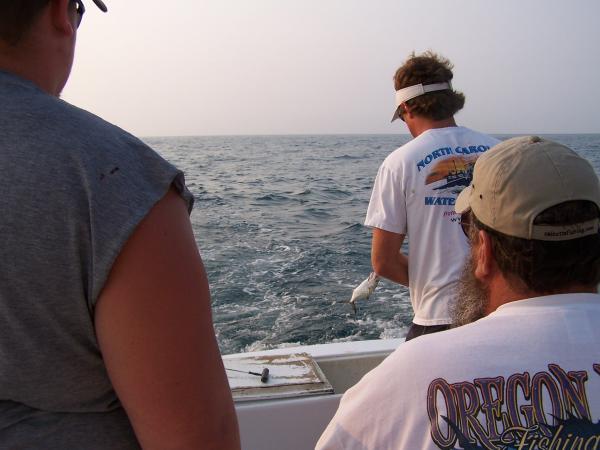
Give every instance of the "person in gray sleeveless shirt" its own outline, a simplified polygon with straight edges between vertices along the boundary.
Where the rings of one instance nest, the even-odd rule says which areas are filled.
[[[194,200],[184,183],[183,174],[135,137],[93,115],[57,98],[68,79],[73,59],[77,31],[85,9],[81,0],[3,0],[0,4],[0,278],[0,449],[79,449],[92,450],[149,448],[154,449],[239,449],[239,434],[232,399],[213,330],[208,283],[188,217]],[[93,0],[100,9],[107,11],[101,0]]]

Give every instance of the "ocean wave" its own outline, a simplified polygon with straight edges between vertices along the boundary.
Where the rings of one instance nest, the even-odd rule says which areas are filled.
[[[149,141],[162,155],[184,171],[188,186],[197,200],[191,219],[210,283],[215,328],[221,350],[225,353],[275,348],[291,345],[402,337],[413,319],[408,289],[385,280],[381,282],[371,299],[359,303],[356,318],[348,302],[352,291],[371,271],[370,255],[371,231],[362,225],[376,173],[384,158],[408,139],[404,136],[383,135],[377,136],[340,135],[336,136],[246,136],[159,138]],[[583,153],[600,173],[600,135],[560,135],[553,138]]]

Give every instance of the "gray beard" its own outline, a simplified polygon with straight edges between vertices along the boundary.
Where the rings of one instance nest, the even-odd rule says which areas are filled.
[[[451,312],[453,328],[468,324],[480,319],[486,315],[485,311],[489,301],[489,291],[474,275],[474,266],[472,256],[470,256],[464,265],[458,283],[457,297]]]

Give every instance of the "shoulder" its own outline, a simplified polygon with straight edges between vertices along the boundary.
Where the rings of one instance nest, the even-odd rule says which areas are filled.
[[[473,139],[481,141],[481,142],[491,146],[495,145],[501,142],[501,140],[491,135],[463,126],[456,127],[456,132],[464,135],[469,137],[469,139]]]
[[[444,334],[451,331],[423,336],[401,345],[378,366],[367,374],[342,397],[338,411],[321,439],[322,448],[354,448],[358,449],[393,448],[429,448],[421,445],[427,441],[428,432],[427,391],[431,380],[437,377],[436,368],[447,366],[447,360],[438,357],[445,354],[448,359],[452,357],[452,353],[447,348],[448,336]]]
[[[173,179],[180,171],[140,139],[126,131],[92,113],[61,100],[50,97],[43,100],[47,118],[44,123],[44,130],[39,133],[39,138],[44,141],[54,154],[54,164],[70,169],[71,176],[82,177],[89,180],[87,184],[95,185],[100,182],[105,186],[108,178],[112,178],[118,173],[123,180],[135,181],[137,188],[142,189],[148,183],[153,184],[159,179],[161,185]]]
[[[118,127],[85,110],[44,92],[32,82],[7,73],[0,73],[0,112],[10,118],[0,125],[0,129],[10,126],[15,135],[24,135],[26,130],[32,144],[39,140],[46,145],[73,147],[79,144],[94,142],[98,144],[104,142],[109,143],[117,141],[122,145],[126,144],[144,146],[142,142]]]
[[[437,360],[436,365],[442,359],[450,353],[450,349],[454,347],[451,343],[459,340],[463,340],[464,330],[458,329],[453,329],[445,331],[421,336],[403,344],[386,359],[382,365],[390,366],[387,369],[402,367],[406,367],[409,362],[418,366],[428,365],[434,356]]]
[[[391,169],[397,168],[406,164],[413,160],[415,155],[419,154],[428,149],[430,138],[424,135],[421,135],[412,139],[396,149],[385,158],[383,165]]]
[[[59,100],[53,106],[56,120],[52,123],[59,129],[69,129],[69,139],[84,144],[93,145],[108,150],[117,147],[121,148],[126,147],[152,152],[149,146],[128,132],[113,124],[90,112],[61,100]],[[67,121],[68,125],[61,124],[59,121]]]
[[[158,177],[174,178],[177,171],[157,153],[139,139],[129,133],[91,113],[44,92],[25,80],[6,76],[0,79],[0,116],[7,119],[0,122],[0,147],[4,148],[3,162],[14,165],[13,177],[27,170],[39,172],[37,189],[50,189],[54,186],[70,186],[69,192],[91,190],[110,175],[118,173],[124,177],[123,185],[127,183],[126,179],[137,179],[146,180]],[[18,164],[23,160],[31,161],[29,165]]]
[[[37,150],[36,143],[40,143],[41,151],[45,149],[52,150],[57,160],[63,155],[71,159],[79,153],[82,158],[91,157],[97,158],[102,156],[102,152],[118,151],[123,157],[127,154],[122,149],[127,149],[134,152],[155,153],[139,139],[124,130],[81,108],[75,106],[63,100],[47,94],[36,88],[31,84],[21,81],[18,85],[21,89],[11,94],[2,91],[2,96],[8,95],[12,104],[1,110],[12,116],[11,124],[15,127],[17,134],[25,134],[26,130],[31,142],[31,150]]]
[[[394,378],[393,383],[406,383],[427,385],[432,379],[444,374],[453,367],[460,366],[467,363],[471,358],[473,347],[479,345],[482,341],[481,337],[486,334],[494,334],[496,329],[503,326],[497,323],[498,319],[487,317],[473,323],[445,331],[421,336],[401,345],[373,371],[373,377],[382,382],[393,374]]]

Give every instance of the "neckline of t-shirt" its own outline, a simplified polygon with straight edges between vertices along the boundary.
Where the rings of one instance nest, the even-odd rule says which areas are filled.
[[[491,315],[506,313],[510,313],[511,310],[523,308],[533,308],[556,307],[571,305],[593,306],[600,307],[600,294],[588,293],[569,293],[567,294],[559,294],[535,297],[511,302],[500,305]]]
[[[34,82],[30,80],[12,72],[0,69],[0,77],[6,79],[8,83],[12,83],[25,88],[38,91],[43,92],[39,86]]]
[[[423,132],[422,135],[435,133],[439,133],[453,131],[451,132],[460,131],[466,131],[467,129],[466,127],[459,125],[455,125],[457,126],[452,126],[437,128],[431,128]]]

